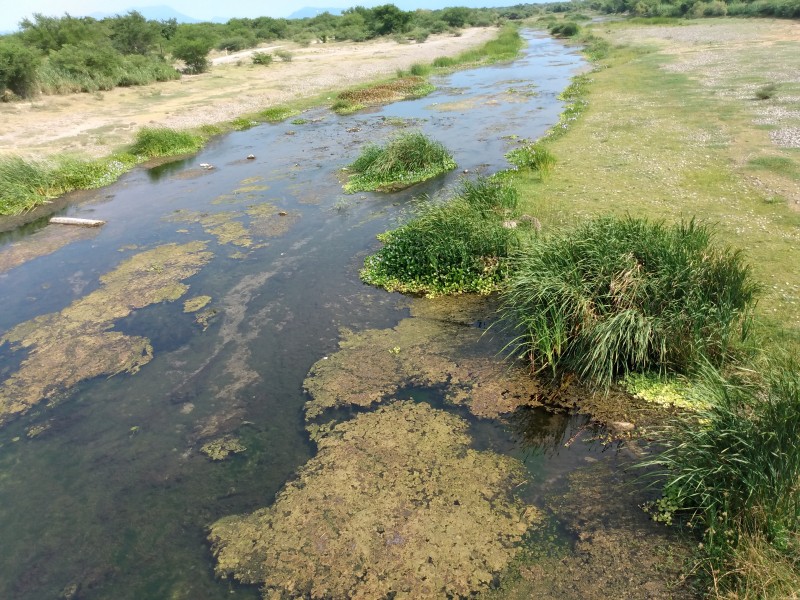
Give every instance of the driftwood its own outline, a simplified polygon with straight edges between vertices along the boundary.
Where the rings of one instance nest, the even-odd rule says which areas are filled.
[[[98,227],[104,225],[106,221],[80,218],[60,217],[55,217],[50,219],[50,224],[58,224],[73,225],[89,227]]]

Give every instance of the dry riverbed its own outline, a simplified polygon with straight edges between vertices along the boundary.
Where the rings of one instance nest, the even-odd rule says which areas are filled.
[[[425,43],[399,44],[391,39],[357,43],[313,44],[304,48],[291,43],[280,44],[294,56],[290,62],[278,60],[267,66],[252,65],[246,51],[239,58],[219,56],[212,59],[215,64],[209,73],[184,77],[177,81],[94,93],[62,96],[42,96],[30,102],[0,104],[0,118],[4,124],[0,136],[0,154],[16,154],[32,157],[65,152],[95,157],[103,156],[131,142],[136,131],[144,126],[167,126],[181,129],[228,121],[241,115],[392,75],[399,69],[407,69],[416,62],[430,62],[436,57],[456,54],[492,39],[496,34],[496,28],[465,29],[460,36],[444,35],[431,36]],[[271,44],[265,51],[275,48]]]

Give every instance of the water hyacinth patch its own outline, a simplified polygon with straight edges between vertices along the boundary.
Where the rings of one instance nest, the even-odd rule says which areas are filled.
[[[361,275],[363,281],[393,291],[424,294],[430,296],[467,292],[488,293],[495,290],[508,273],[508,257],[519,245],[520,229],[508,227],[509,220],[516,210],[517,198],[515,190],[507,185],[491,179],[482,179],[475,182],[465,182],[456,196],[447,202],[426,202],[419,207],[410,221],[398,228],[380,235],[379,239],[384,245],[379,251],[366,259]]]

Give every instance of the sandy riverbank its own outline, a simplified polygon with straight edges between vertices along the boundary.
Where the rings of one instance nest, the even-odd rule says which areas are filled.
[[[290,62],[277,60],[268,66],[253,65],[245,51],[240,60],[220,56],[209,73],[184,77],[178,81],[94,93],[62,96],[42,96],[30,102],[0,104],[0,120],[4,124],[0,136],[0,154],[17,154],[29,157],[65,152],[95,157],[106,155],[130,142],[137,130],[143,126],[164,126],[186,128],[228,121],[242,114],[391,75],[418,62],[429,62],[439,56],[454,55],[485,42],[497,35],[495,27],[466,29],[460,36],[444,35],[432,36],[424,43],[401,44],[385,39],[362,43],[315,44],[303,48],[291,43],[280,44],[294,56]]]

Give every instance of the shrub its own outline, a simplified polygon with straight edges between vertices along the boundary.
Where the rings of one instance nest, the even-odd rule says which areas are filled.
[[[0,43],[0,96],[6,88],[18,96],[25,98],[32,96],[36,90],[37,72],[40,62],[38,54],[20,43],[10,39],[2,39]]]
[[[271,64],[273,61],[273,55],[268,53],[259,52],[255,52],[252,56],[252,63],[257,65],[261,65],[265,66]]]
[[[714,17],[727,15],[727,7],[726,3],[719,0],[713,0],[709,2],[696,2],[692,7],[692,14],[696,17]]]
[[[754,381],[752,372],[725,379],[709,368],[694,393],[704,400],[699,411],[682,417],[655,434],[661,452],[642,465],[657,468],[651,474],[664,485],[664,497],[659,504],[669,509],[662,517],[671,518],[673,513],[684,514],[689,522],[702,530],[704,537],[702,545],[707,567],[723,596],[729,591],[748,592],[735,597],[788,598],[787,591],[796,591],[799,577],[795,568],[800,560],[800,444],[800,378],[796,365],[769,368],[765,377]]]
[[[777,90],[777,85],[773,83],[765,85],[758,89],[755,94],[756,98],[760,100],[764,100],[771,99],[775,94]]]
[[[557,37],[572,37],[578,34],[580,28],[577,23],[567,21],[565,22],[559,23],[550,27],[550,33]]]
[[[293,54],[287,50],[280,49],[275,52],[276,56],[285,62],[291,62],[293,58]]]
[[[429,74],[431,70],[429,66],[419,63],[413,63],[410,69],[410,75],[415,76],[423,77]]]
[[[172,41],[172,55],[177,59],[182,60],[186,64],[187,70],[191,73],[202,73],[208,70],[209,66],[209,62],[207,56],[213,45],[213,39],[209,36],[201,34],[193,34],[189,32],[182,34],[180,29],[179,32]]]
[[[146,127],[138,130],[134,143],[129,150],[131,154],[147,158],[192,153],[201,148],[205,139],[201,136],[168,128],[150,128]]]
[[[503,215],[516,207],[516,190],[493,180],[482,179],[475,182],[465,182],[456,197],[446,202],[427,202],[416,210],[411,220],[397,229],[385,233],[379,236],[384,245],[379,251],[366,259],[361,276],[366,283],[405,293],[422,293],[432,296],[453,293],[471,292],[488,293],[496,289],[507,273],[508,256],[518,245],[518,235],[516,230],[504,227]]]
[[[404,188],[436,176],[457,167],[451,155],[441,143],[431,140],[420,132],[405,132],[396,136],[383,147],[368,145],[349,168],[354,173],[344,187],[346,192],[367,191],[390,191]]]
[[[251,38],[249,39],[242,36],[235,37],[224,39],[216,45],[216,49],[231,52],[237,52],[255,46],[255,40]]]
[[[519,335],[509,347],[515,356],[526,357],[534,371],[566,369],[605,387],[616,377],[632,371],[686,371],[703,359],[720,365],[737,336],[746,337],[750,314],[759,290],[740,252],[713,244],[711,230],[692,221],[669,227],[642,219],[609,217],[592,220],[570,231],[559,232],[538,240],[515,259],[516,269],[504,293],[503,314]]]

